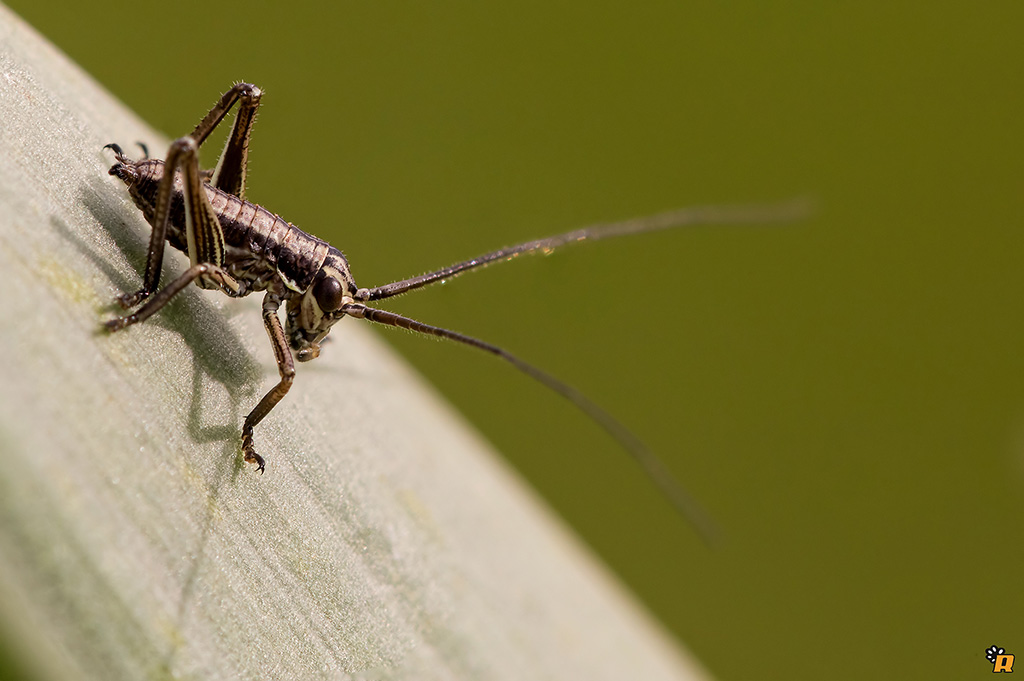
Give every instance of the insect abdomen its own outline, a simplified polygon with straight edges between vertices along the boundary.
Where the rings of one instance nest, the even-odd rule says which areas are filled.
[[[241,249],[262,260],[275,269],[288,287],[296,291],[305,291],[324,262],[330,247],[327,243],[305,232],[258,205],[204,184],[204,188],[221,225],[226,245]],[[152,222],[158,187],[165,168],[163,160],[147,159],[136,164],[137,178],[131,188],[133,198],[148,220]],[[184,234],[184,200],[181,180],[179,176],[175,181],[171,197],[170,223],[167,235],[168,241],[177,249],[187,251]]]
[[[305,291],[312,283],[314,277],[326,258],[329,247],[327,243],[305,232],[262,207],[206,185],[205,189],[219,218],[227,243],[247,250],[276,269],[288,287],[297,291]]]

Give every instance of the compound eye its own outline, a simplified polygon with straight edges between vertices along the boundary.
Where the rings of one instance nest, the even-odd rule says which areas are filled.
[[[333,312],[339,309],[342,305],[343,291],[341,283],[337,279],[327,276],[317,281],[313,288],[313,294],[318,304],[323,312]]]

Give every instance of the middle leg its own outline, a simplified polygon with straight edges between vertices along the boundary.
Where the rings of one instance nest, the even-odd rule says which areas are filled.
[[[215,265],[206,263],[192,266],[170,284],[148,299],[142,307],[134,313],[108,321],[103,325],[110,331],[118,331],[136,323],[142,322],[157,312],[192,282],[202,277],[217,281],[224,282],[225,289],[231,285],[238,286],[231,276],[219,267]]]

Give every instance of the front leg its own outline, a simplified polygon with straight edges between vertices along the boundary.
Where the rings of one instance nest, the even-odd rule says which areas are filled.
[[[263,301],[263,314],[264,324],[272,344],[280,375],[280,382],[267,393],[245,419],[242,431],[242,447],[245,462],[257,464],[257,469],[262,473],[265,467],[264,459],[256,453],[253,443],[253,429],[274,407],[288,392],[293,382],[295,374],[294,361],[278,313],[281,300],[277,295],[268,292]]]

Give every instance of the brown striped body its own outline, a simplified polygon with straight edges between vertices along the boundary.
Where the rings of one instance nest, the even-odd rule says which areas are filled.
[[[351,282],[347,262],[341,252],[322,240],[303,231],[263,207],[204,184],[204,188],[221,225],[225,243],[224,268],[243,285],[239,296],[273,287],[276,281],[282,282],[281,298],[288,299],[306,291],[329,256],[334,268],[342,267],[347,280]],[[136,163],[137,178],[129,188],[133,200],[151,224],[155,218],[154,209],[159,183],[165,168],[162,160],[149,159]],[[180,178],[176,178],[166,240],[177,249],[187,254],[184,200]]]

